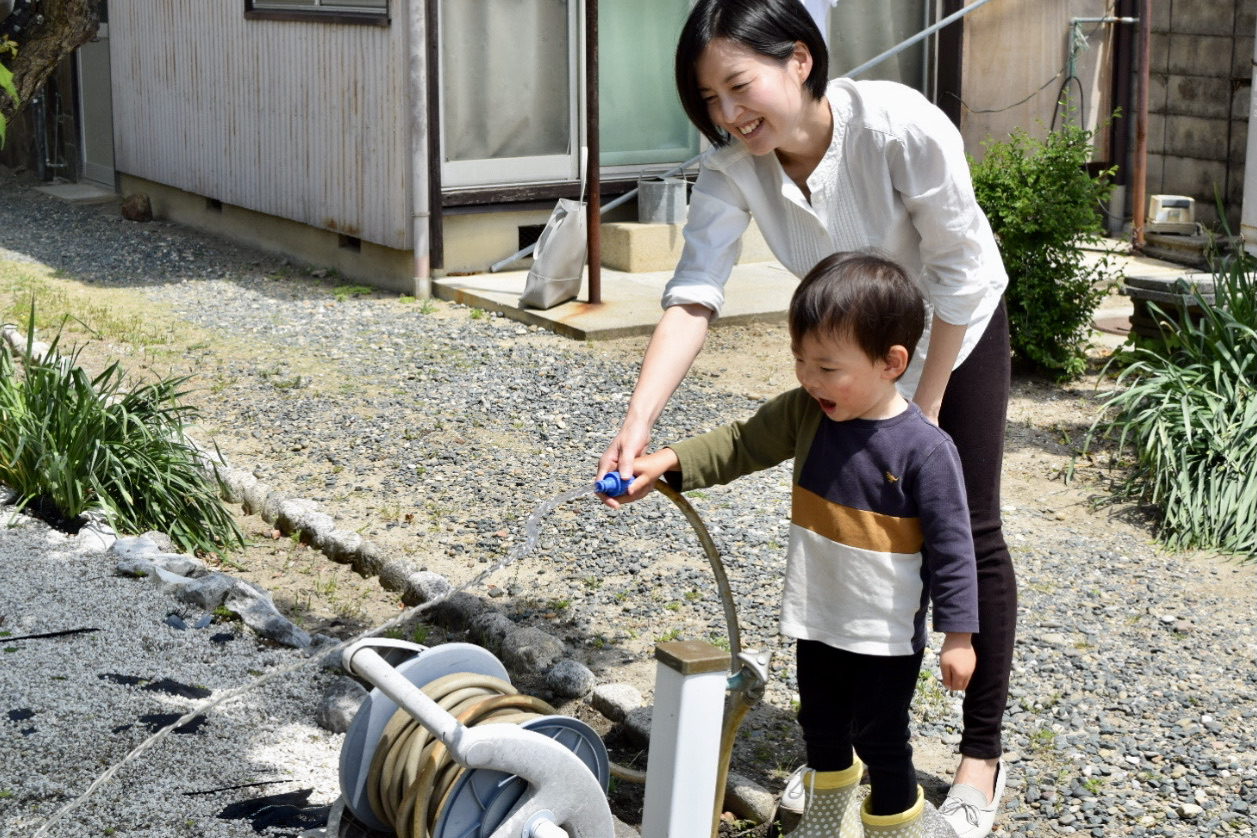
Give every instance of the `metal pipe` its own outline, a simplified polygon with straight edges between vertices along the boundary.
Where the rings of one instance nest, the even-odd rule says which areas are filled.
[[[1132,191],[1133,215],[1131,241],[1132,247],[1137,251],[1141,250],[1145,243],[1147,155],[1147,139],[1149,103],[1150,57],[1151,0],[1143,0],[1139,31],[1140,79],[1138,88],[1134,170],[1134,181]]]
[[[601,291],[600,272],[601,262],[600,187],[599,98],[598,43],[598,0],[586,0],[585,8],[586,18],[586,144],[588,148],[588,167],[589,197],[586,209],[587,215],[587,229],[588,303],[601,304]]]
[[[977,1],[948,16],[904,41],[844,74],[845,77],[854,77],[915,44],[939,30],[962,18],[971,12],[984,5],[991,0],[975,0]]]
[[[431,284],[429,240],[430,207],[427,181],[429,160],[429,126],[427,116],[427,88],[426,71],[427,30],[424,0],[410,0],[407,11],[409,25],[408,64],[408,79],[410,99],[410,179],[414,265],[413,276],[413,295],[418,298],[430,298]]]
[[[442,271],[444,267],[444,251],[442,181],[440,92],[440,51],[439,0],[424,0],[426,25],[428,34],[426,41],[427,89],[428,160],[427,164],[429,212],[429,271]]]

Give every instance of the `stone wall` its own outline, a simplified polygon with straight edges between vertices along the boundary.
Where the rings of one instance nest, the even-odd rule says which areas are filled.
[[[1154,0],[1151,34],[1147,193],[1186,195],[1196,199],[1197,220],[1209,226],[1217,222],[1215,194],[1221,196],[1230,229],[1238,234],[1242,204],[1249,110],[1253,73],[1254,35],[1257,30],[1257,0]]]

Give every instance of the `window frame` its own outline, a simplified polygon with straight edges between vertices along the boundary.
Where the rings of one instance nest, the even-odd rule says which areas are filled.
[[[257,0],[244,0],[244,19],[250,20],[289,21],[351,24],[387,27],[391,25],[391,10],[389,0],[383,0],[383,7],[378,11],[363,9],[359,11],[352,11],[343,6],[332,9],[325,9],[320,6],[315,6],[304,8],[275,8],[267,6],[257,7]],[[314,0],[319,4],[326,2],[330,5],[335,5],[335,0]]]

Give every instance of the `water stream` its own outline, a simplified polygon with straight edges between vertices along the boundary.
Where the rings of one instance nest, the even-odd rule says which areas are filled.
[[[591,483],[567,490],[538,504],[524,522],[524,539],[500,560],[472,578],[442,595],[407,609],[385,623],[365,631],[326,650],[322,650],[293,664],[262,676],[243,686],[223,693],[200,707],[188,712],[141,743],[122,759],[98,776],[82,795],[68,803],[52,815],[31,837],[38,838],[63,817],[83,803],[97,790],[142,753],[178,729],[223,703],[243,695],[273,680],[312,666],[317,666],[328,656],[338,654],[351,645],[371,636],[378,635],[419,615],[457,594],[482,583],[491,575],[504,569],[533,550],[540,538],[540,522],[561,505],[577,498],[595,493],[596,485]]]

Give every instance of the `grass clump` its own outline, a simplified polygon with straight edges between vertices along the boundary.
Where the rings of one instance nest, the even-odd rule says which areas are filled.
[[[200,452],[182,435],[186,423],[195,418],[196,408],[179,404],[187,377],[163,377],[152,383],[129,383],[117,361],[93,378],[78,365],[79,347],[59,357],[60,328],[45,353],[37,353],[33,339],[36,317],[32,303],[24,352],[15,354],[6,343],[0,342],[0,482],[15,491],[17,508],[53,506],[62,517],[73,520],[89,510],[102,509],[114,530],[120,533],[165,532],[181,550],[218,553],[243,546],[243,535],[220,499],[216,479],[205,470]]]
[[[1177,320],[1150,303],[1161,326],[1163,340],[1140,342],[1110,360],[1125,365],[1116,377],[1116,390],[1103,401],[1105,411],[1093,424],[1084,443],[1084,453],[1094,437],[1116,439],[1120,449],[1131,449],[1134,463],[1113,493],[1114,500],[1130,500],[1153,505],[1159,517],[1158,536],[1171,549],[1215,549],[1253,560],[1257,555],[1257,397],[1257,275],[1241,254],[1214,272],[1214,299],[1211,305],[1195,286],[1190,290],[1204,316]]]

